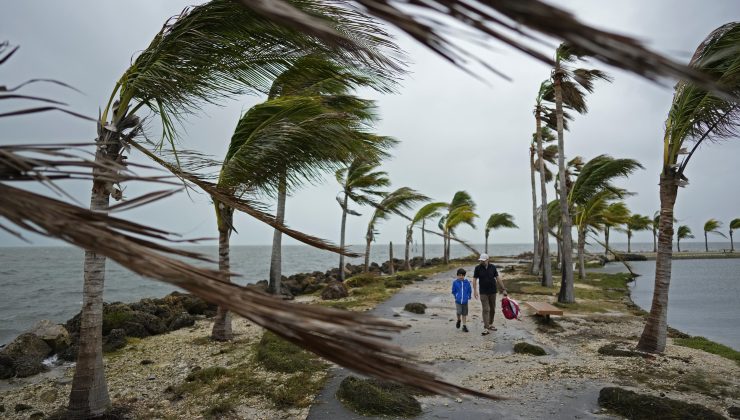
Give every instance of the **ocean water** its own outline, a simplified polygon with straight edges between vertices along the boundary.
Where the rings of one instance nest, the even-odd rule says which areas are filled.
[[[83,251],[72,247],[0,247],[0,345],[5,344],[41,319],[62,323],[79,312],[81,304]],[[119,301],[130,302],[146,297],[160,297],[178,289],[168,284],[141,277],[110,261],[106,268],[105,300],[109,302]],[[270,246],[233,246],[231,252],[232,271],[242,275],[232,280],[242,285],[268,278]],[[325,271],[338,265],[338,255],[301,245],[283,246],[283,275],[289,275],[301,272]],[[740,285],[737,281],[740,271],[736,264],[732,270],[723,268],[727,261],[740,262],[739,260],[704,260],[699,278],[706,279],[723,278],[736,300],[727,302],[727,307],[721,311],[727,319],[734,319],[732,324],[726,321],[720,331],[734,324],[738,319],[737,301]],[[490,244],[489,249],[491,255],[517,255],[531,250],[531,244]],[[730,293],[720,288],[699,289],[693,291],[687,299],[695,298],[697,290],[701,290],[703,298],[722,303]],[[371,261],[382,262],[388,259],[388,245],[373,245],[371,249]],[[188,248],[217,259],[216,246],[194,246]],[[427,258],[441,257],[442,245],[432,244],[426,247]],[[452,258],[469,255],[471,251],[455,243],[451,250]],[[632,250],[652,250],[652,243],[632,243]],[[703,250],[703,243],[686,243],[682,248],[693,250]],[[646,271],[639,284],[647,283],[651,275],[648,262],[646,268],[636,265]],[[394,257],[403,258],[403,245],[394,245]],[[413,244],[411,256],[421,256],[421,248],[419,244]],[[674,310],[672,299],[669,315],[675,317],[681,308]],[[710,249],[721,249],[727,245],[710,243]],[[353,264],[363,263],[361,258],[346,260]],[[612,244],[615,249],[626,249],[626,244]],[[361,252],[365,249],[361,246],[350,246],[353,250]],[[736,334],[733,346],[740,349]],[[682,290],[677,286],[671,290],[671,300],[676,289]],[[643,291],[639,289],[635,291],[637,297]],[[483,249],[482,245],[476,243],[475,248]],[[696,322],[701,322],[703,317],[696,317]],[[700,332],[686,330],[692,334],[700,334]],[[674,327],[684,329],[672,321]],[[596,245],[594,252],[602,249]],[[550,246],[554,253],[554,244]]]
[[[693,259],[691,260],[672,260],[671,280],[669,291],[668,325],[691,335],[702,336],[740,350],[740,297],[740,259]],[[643,309],[650,311],[654,287],[655,261],[637,261],[630,263],[634,271],[641,275],[630,285],[632,300]],[[620,263],[611,263],[604,267],[605,272],[623,272],[625,267]]]

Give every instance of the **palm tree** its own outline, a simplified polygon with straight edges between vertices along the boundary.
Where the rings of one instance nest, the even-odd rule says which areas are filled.
[[[176,18],[168,21],[146,49],[138,56],[116,84],[99,117],[96,157],[98,161],[123,161],[127,144],[133,146],[143,130],[137,112],[145,107],[160,118],[164,139],[174,146],[179,121],[197,111],[204,102],[216,103],[244,92],[267,92],[271,81],[293,61],[303,55],[318,52],[334,53],[345,62],[381,63],[396,69],[399,64],[393,59],[384,59],[372,48],[357,50],[327,46],[321,39],[273,24],[256,13],[230,0],[213,0],[207,3],[187,9]],[[104,414],[110,406],[102,360],[102,296],[105,268],[105,256],[88,249],[85,255],[80,347],[70,395],[69,412],[70,417],[87,417]],[[367,26],[357,24],[362,18],[353,13],[350,20],[341,19],[348,16],[348,10],[317,2],[308,1],[301,4],[341,33],[350,34],[357,39],[369,36],[376,40],[375,45],[393,45],[386,33],[369,19],[363,19]],[[99,212],[107,212],[110,197],[120,199],[123,192],[112,182],[116,174],[108,171],[95,171],[89,209]]]
[[[418,203],[429,201],[428,197],[408,187],[402,187],[384,196],[382,200],[377,206],[368,224],[366,235],[366,245],[364,267],[366,273],[369,269],[371,244],[374,240],[377,233],[376,229],[377,225],[380,220],[386,220],[393,214],[412,220],[402,212],[408,210]],[[389,264],[393,265],[392,256]]]
[[[586,237],[589,229],[601,230],[605,224],[603,213],[608,207],[612,200],[622,198],[629,193],[611,184],[617,178],[626,177],[642,166],[639,162],[631,159],[615,159],[607,155],[600,155],[585,163],[580,170],[578,176],[570,189],[568,200],[573,216],[578,235],[578,245],[579,279],[585,279],[585,249]]]
[[[357,157],[345,168],[339,169],[336,173],[336,178],[342,189],[336,198],[342,210],[342,214],[340,234],[340,247],[345,247],[346,219],[347,215],[361,216],[357,212],[349,209],[349,199],[360,205],[370,205],[377,206],[377,200],[385,196],[386,192],[382,189],[391,185],[386,172],[376,170],[380,163],[376,160],[367,160],[363,157]],[[340,254],[339,267],[339,281],[344,281],[345,275],[344,255]]]
[[[492,213],[489,217],[486,223],[485,228],[485,253],[488,253],[488,240],[490,231],[493,230],[503,228],[518,228],[513,219],[514,219],[512,215],[507,213]]]
[[[740,229],[740,218],[736,218],[731,221],[729,225],[729,234],[731,242],[731,252],[734,252],[734,250],[733,231],[736,229]]]
[[[329,107],[339,112],[345,112],[349,115],[354,115],[363,110],[364,124],[371,125],[374,118],[371,107],[367,106],[348,95],[349,91],[360,86],[368,86],[380,91],[389,91],[392,80],[377,77],[370,69],[357,66],[350,67],[332,60],[328,57],[309,55],[298,60],[287,70],[278,76],[273,83],[269,93],[268,100],[293,96],[321,96]],[[278,229],[274,229],[268,290],[275,294],[279,294],[281,289],[282,232]],[[282,224],[284,221],[285,205],[287,197],[287,179],[289,174],[283,170],[278,184],[277,195],[276,221]],[[377,144],[376,147],[368,147],[364,153],[377,154],[379,158],[385,156],[383,148],[388,144]],[[299,152],[298,157],[308,157]]]
[[[610,81],[609,76],[599,70],[592,70],[579,68],[573,69],[565,64],[572,63],[585,56],[566,44],[561,44],[556,51],[555,58],[555,66],[552,72],[551,78],[553,86],[557,122],[559,181],[562,190],[560,194],[562,245],[562,281],[558,301],[562,303],[571,303],[575,301],[573,279],[572,253],[571,218],[568,206],[568,194],[566,180],[566,173],[564,143],[564,106],[583,114],[587,112],[587,107],[585,101],[586,92],[591,93],[593,89],[593,82],[598,79]]]
[[[242,116],[231,139],[217,185],[219,189],[237,192],[241,195],[260,193],[279,197],[276,219],[282,224],[287,191],[298,188],[306,181],[320,180],[325,172],[337,169],[343,163],[359,155],[382,155],[394,142],[388,138],[368,135],[366,130],[373,122],[373,103],[347,94],[347,86],[336,86],[323,92],[318,88],[313,92],[304,91],[302,95],[290,95],[284,85],[297,79],[281,77],[278,81],[284,94],[253,107]],[[229,281],[229,239],[233,224],[233,207],[214,199],[219,237],[219,267],[225,281]],[[231,338],[231,322],[227,312],[220,308],[213,324],[212,339],[227,340]],[[341,79],[339,69],[327,62],[325,70],[336,85]],[[280,294],[279,277],[271,284],[273,293]],[[276,254],[278,268],[280,253],[273,250],[272,267],[275,271]],[[299,67],[305,69],[305,62],[299,62]]]
[[[736,48],[740,41],[740,23],[732,22],[717,28],[700,44],[688,65],[717,83],[726,94],[716,94],[717,90],[707,90],[703,84],[682,81],[678,83],[665,125],[665,133],[663,141],[663,165],[660,176],[660,224],[656,262],[655,284],[650,314],[637,346],[640,350],[650,352],[663,352],[665,348],[667,329],[668,288],[670,284],[673,231],[673,216],[678,187],[689,184],[684,172],[690,160],[702,142],[736,137],[740,109],[737,99],[740,95],[740,51]],[[690,152],[683,147],[690,142],[695,143]]]
[[[660,212],[656,211],[653,216],[650,227],[652,231],[653,237],[653,246],[654,244],[653,252],[657,254],[657,233],[659,226]]]
[[[704,225],[703,230],[704,228],[705,246],[705,251],[708,252],[708,234],[711,233],[717,234],[721,236],[726,237],[723,233],[719,231],[720,226],[721,228],[722,223],[715,219],[709,219]]]
[[[694,236],[691,231],[689,227],[685,225],[682,225],[677,228],[677,248],[678,252],[681,252],[680,247],[680,241],[683,239],[694,238]]]
[[[619,226],[626,224],[630,216],[630,212],[625,203],[620,201],[609,204],[602,212],[603,226],[605,242],[605,257],[608,257],[609,249],[609,241],[611,229],[619,229]]]
[[[628,242],[628,246],[627,253],[631,252],[631,240],[634,232],[640,231],[649,230],[652,223],[652,219],[647,216],[636,214],[632,214],[628,219],[625,225],[627,234]]]
[[[405,259],[405,264],[408,270],[410,270],[410,263],[409,252],[412,235],[411,231],[416,224],[421,223],[422,249],[422,266],[426,263],[425,250],[425,224],[426,220],[443,216],[441,210],[448,206],[448,203],[442,202],[432,202],[434,203],[429,203],[420,208],[414,216],[407,228]]]
[[[447,205],[447,213],[443,215],[438,224],[443,233],[443,259],[445,264],[449,263],[450,255],[450,247],[452,239],[455,237],[455,229],[461,225],[465,224],[475,229],[474,221],[478,216],[475,212],[476,205],[467,191],[459,191],[454,194],[452,201]]]

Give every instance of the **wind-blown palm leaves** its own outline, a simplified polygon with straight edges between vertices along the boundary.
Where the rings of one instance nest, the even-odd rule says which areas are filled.
[[[675,76],[703,86],[717,87],[708,77],[649,50],[633,38],[597,29],[581,22],[570,13],[539,0],[437,0],[421,2],[394,2],[390,0],[356,0],[353,2],[369,13],[394,25],[443,57],[461,66],[465,66],[468,60],[481,62],[454,42],[453,38],[468,39],[472,36],[468,31],[455,30],[443,23],[435,15],[445,15],[456,20],[487,40],[495,40],[509,45],[545,63],[554,64],[547,54],[532,46],[530,42],[547,46],[548,42],[540,40],[532,31],[561,39],[581,49],[589,55],[605,63],[631,71],[650,79],[665,75]],[[259,1],[240,0],[242,4],[274,20],[313,35],[340,43],[349,40],[320,20],[297,8],[298,2],[289,0]],[[525,41],[518,37],[523,34]],[[429,19],[430,13],[435,18]]]
[[[559,179],[560,191],[559,199],[560,203],[562,242],[561,246],[562,272],[561,289],[557,300],[562,303],[571,303],[575,301],[573,285],[571,221],[568,205],[568,185],[566,181],[566,172],[564,142],[564,106],[582,114],[587,112],[585,94],[593,91],[593,82],[598,79],[610,81],[606,74],[598,70],[590,70],[579,68],[573,68],[569,65],[580,59],[584,56],[581,52],[566,44],[561,44],[556,51],[555,58],[555,64],[551,76],[557,123]]]
[[[247,92],[267,92],[273,79],[297,59],[308,54],[321,53],[332,54],[344,63],[363,63],[380,71],[400,69],[399,61],[394,58],[386,59],[376,51],[379,44],[386,48],[394,48],[385,32],[368,18],[318,0],[302,0],[297,6],[309,8],[316,17],[320,16],[335,30],[357,39],[378,40],[364,44],[362,49],[347,50],[341,45],[326,46],[321,40],[278,25],[231,0],[213,0],[204,4],[186,9],[178,16],[168,21],[146,49],[138,56],[116,84],[99,118],[96,156],[100,159],[123,161],[124,144],[134,144],[142,131],[141,119],[135,114],[143,107],[158,115],[163,129],[163,137],[174,146],[179,120],[197,111],[205,103],[218,103],[223,99]],[[77,376],[73,379],[69,411],[72,416],[89,416],[104,413],[110,405],[101,363],[94,362],[100,355],[102,344],[98,339],[90,340],[82,333],[77,368],[86,364],[97,363],[91,370],[95,375]],[[96,286],[86,289],[100,301],[102,297],[105,258],[88,250],[85,262],[85,282]],[[119,191],[110,183],[95,176],[90,209],[103,212],[108,208],[110,195],[119,195]],[[83,307],[82,318],[99,317],[90,313]]]
[[[628,241],[628,245],[627,252],[631,252],[631,240],[635,232],[649,230],[652,223],[652,219],[648,216],[637,214],[632,214],[628,219],[625,225]]]
[[[670,285],[673,232],[673,212],[679,187],[687,184],[685,172],[691,157],[703,142],[737,137],[740,112],[738,100],[740,91],[740,23],[732,22],[717,28],[700,44],[688,65],[712,77],[730,96],[716,95],[699,84],[682,81],[678,83],[665,125],[663,144],[663,165],[660,177],[660,223],[654,293],[649,317],[638,344],[640,351],[661,352],[666,348],[668,291]],[[691,151],[686,150],[691,142],[693,146]]]
[[[427,220],[437,218],[443,215],[442,210],[448,207],[448,203],[442,202],[433,202],[422,206],[413,217],[407,228],[406,243],[406,257],[405,266],[410,270],[409,251],[412,235],[412,229],[421,222],[420,228],[422,239],[422,266],[426,263],[425,246],[425,234],[426,230],[425,225]]]
[[[387,220],[393,213],[409,220],[413,220],[409,216],[405,215],[404,211],[409,210],[419,203],[425,202],[430,200],[430,198],[408,187],[402,187],[385,195],[382,200],[377,205],[368,223],[366,235],[366,244],[364,266],[365,273],[369,270],[371,245],[377,233],[376,229],[380,220]],[[390,263],[392,266],[393,262],[391,259]]]
[[[345,168],[339,169],[335,175],[338,183],[343,187],[336,198],[342,210],[340,237],[340,246],[345,247],[346,219],[347,215],[359,216],[360,214],[350,209],[348,204],[351,199],[355,204],[377,206],[377,201],[386,195],[385,188],[391,184],[386,172],[377,170],[380,164],[377,160],[369,160],[361,156],[356,158]],[[340,253],[339,268],[339,280],[344,282],[345,274],[344,255]]]
[[[708,246],[708,233],[716,234],[721,236],[726,237],[719,229],[721,228],[722,224],[721,222],[713,218],[706,221],[703,227],[705,242],[705,251],[707,252],[709,251]]]
[[[733,231],[737,229],[740,229],[740,218],[736,218],[731,221],[729,225],[729,234],[731,242],[731,252],[734,252],[734,248]]]
[[[677,248],[678,252],[681,252],[680,245],[680,241],[683,239],[687,239],[694,238],[694,235],[693,235],[691,230],[687,225],[682,225],[677,228]]]
[[[578,242],[579,279],[585,278],[585,264],[584,259],[586,238],[589,228],[597,231],[602,229],[604,224],[603,212],[607,209],[611,201],[622,198],[627,195],[626,191],[613,185],[614,180],[621,177],[626,177],[642,166],[639,162],[631,159],[616,159],[606,155],[601,155],[592,159],[583,165],[578,176],[569,192],[568,202],[572,210],[574,224],[577,228]],[[566,295],[574,292],[567,291]]]
[[[488,242],[490,231],[503,228],[519,228],[514,221],[514,217],[510,214],[506,213],[492,213],[486,222],[484,231],[485,237],[485,253],[488,253]]]
[[[465,191],[459,191],[454,194],[452,201],[447,205],[447,212],[440,220],[438,224],[443,233],[444,247],[444,253],[443,258],[445,263],[449,263],[450,255],[450,250],[451,240],[455,238],[455,231],[459,226],[465,224],[475,229],[474,221],[478,216],[475,212],[476,205],[469,193]]]

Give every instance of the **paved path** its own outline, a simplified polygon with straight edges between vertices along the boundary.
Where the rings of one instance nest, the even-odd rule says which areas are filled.
[[[406,287],[371,311],[374,315],[406,322],[412,326],[394,338],[395,342],[412,353],[419,355],[421,360],[430,364],[430,369],[449,381],[466,386],[484,369],[498,371],[500,375],[506,375],[506,364],[512,362],[513,345],[519,341],[533,341],[529,329],[533,327],[532,321],[526,322],[505,320],[498,310],[494,324],[499,330],[490,335],[481,337],[480,302],[471,302],[469,326],[471,332],[466,334],[454,327],[454,300],[448,289],[455,269]],[[420,398],[423,412],[418,419],[463,419],[467,420],[520,418],[525,419],[562,419],[609,418],[598,414],[599,407],[597,403],[598,391],[607,384],[584,380],[561,380],[547,381],[504,390],[490,389],[491,393],[511,398],[504,401],[493,401],[476,398],[465,398],[461,400],[439,396]],[[335,397],[339,384],[351,372],[335,366],[332,370],[332,376],[310,410],[308,420],[368,419],[345,408]],[[427,304],[426,314],[420,315],[403,312],[403,306],[411,301]],[[532,359],[531,363],[549,364],[557,362],[556,357],[562,349],[546,348],[548,356]],[[471,273],[473,267],[466,267]]]

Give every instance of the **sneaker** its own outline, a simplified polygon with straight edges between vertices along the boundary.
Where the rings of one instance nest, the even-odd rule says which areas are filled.
[[[469,331],[466,325],[463,325],[462,327],[462,331],[465,332],[469,332]]]
[[[481,335],[485,335],[484,336],[489,334],[490,333],[489,330],[484,328],[481,334]]]
[[[459,320],[457,320],[456,324],[456,328],[458,328],[459,330],[461,323],[461,321]]]

